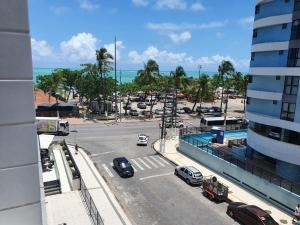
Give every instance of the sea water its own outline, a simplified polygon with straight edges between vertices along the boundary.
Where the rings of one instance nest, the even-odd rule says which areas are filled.
[[[121,77],[121,82],[124,83],[132,82],[136,76],[138,71],[136,70],[117,70],[117,79],[119,83],[120,81],[120,75]],[[36,81],[36,77],[39,75],[49,75],[56,69],[52,68],[34,68],[33,71],[33,79],[35,83]],[[186,71],[187,76],[196,78],[200,76],[199,75],[198,71]],[[168,76],[170,75],[170,71],[161,71],[162,76],[163,75]],[[203,73],[208,75],[211,76],[215,74],[217,72],[203,72]],[[115,74],[114,71],[111,71],[109,75],[110,76],[114,78]]]

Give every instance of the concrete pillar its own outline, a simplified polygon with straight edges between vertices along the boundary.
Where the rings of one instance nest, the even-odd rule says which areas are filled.
[[[28,4],[27,0],[1,0],[0,3],[0,224],[19,225],[38,225],[43,224],[41,201],[39,162],[35,120],[32,69],[31,46],[30,41],[28,11]]]

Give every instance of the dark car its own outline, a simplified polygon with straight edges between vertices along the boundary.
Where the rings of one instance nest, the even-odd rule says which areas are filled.
[[[214,110],[214,112],[221,113],[222,113],[222,109],[219,107],[214,106],[210,108]]]
[[[207,107],[203,107],[197,106],[196,108],[196,112],[201,113],[207,113],[209,109]]]
[[[129,161],[124,157],[121,157],[113,159],[113,166],[114,168],[118,173],[121,177],[129,177],[134,176],[134,170]]]
[[[130,111],[130,115],[133,116],[138,116],[139,114],[137,110],[135,109],[131,109]]]
[[[190,114],[194,112],[190,109],[192,108],[186,107],[181,108],[186,112],[184,113]]]
[[[138,108],[141,109],[146,109],[147,106],[145,102],[139,102],[137,105]]]
[[[247,205],[243,203],[239,202],[229,203],[227,210],[227,214],[234,219],[244,225],[278,225],[278,223],[265,211],[258,207],[254,205]]]

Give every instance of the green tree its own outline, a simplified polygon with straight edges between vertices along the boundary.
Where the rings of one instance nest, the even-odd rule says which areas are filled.
[[[144,64],[144,68],[140,70],[137,72],[137,76],[135,77],[134,82],[138,85],[145,91],[147,97],[150,93],[151,99],[150,113],[152,114],[153,104],[153,96],[152,94],[155,89],[159,75],[159,66],[156,62],[156,61],[151,59],[149,60],[148,60],[147,64]]]
[[[235,70],[233,64],[229,61],[223,60],[225,61],[222,61],[218,68],[218,72],[221,79],[222,90],[221,95],[221,104],[220,106],[222,110],[223,99],[224,91],[224,89],[225,82],[224,78],[230,76],[234,73]]]
[[[198,101],[200,101],[200,107],[201,109],[203,99],[207,93],[209,89],[209,76],[205,74],[202,74],[200,77],[200,79],[197,79],[196,86],[198,87],[197,90],[196,99],[195,97],[194,104],[192,110],[193,112]]]
[[[65,93],[69,93],[67,95],[67,100],[68,102],[71,91],[73,91],[73,95],[74,95],[75,83],[76,81],[80,76],[82,72],[83,71],[77,70],[63,69],[60,71],[62,78],[62,85],[65,92]]]

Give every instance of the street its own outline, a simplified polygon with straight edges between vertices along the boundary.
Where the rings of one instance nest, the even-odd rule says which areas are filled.
[[[69,136],[65,137],[66,141],[70,144],[78,143],[83,148],[90,153],[91,158],[113,192],[133,224],[140,225],[195,225],[201,224],[218,225],[222,224],[227,225],[236,223],[231,218],[226,215],[226,203],[217,204],[210,201],[202,195],[201,188],[189,186],[182,180],[174,175],[174,168],[176,167],[155,153],[151,147],[151,143],[158,139],[160,134],[158,122],[143,122],[108,124],[80,125],[72,125],[69,130],[77,130],[78,132],[71,132]],[[123,156],[129,159],[135,170],[135,177],[127,178],[121,178],[112,167],[112,159],[119,156]],[[140,132],[149,135],[150,141],[147,147],[136,145],[137,137]],[[188,121],[193,125],[198,121]]]

